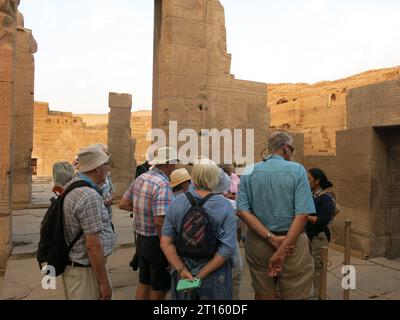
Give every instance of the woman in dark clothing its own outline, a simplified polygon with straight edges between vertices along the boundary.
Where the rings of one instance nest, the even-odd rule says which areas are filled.
[[[320,273],[323,266],[320,256],[322,247],[328,246],[330,239],[330,233],[328,225],[333,219],[335,212],[335,203],[332,194],[326,191],[326,190],[334,186],[328,179],[325,173],[321,169],[313,168],[308,171],[308,177],[313,196],[316,209],[316,215],[309,215],[306,227],[306,231],[311,243],[312,253],[314,260],[314,290],[315,296],[319,296]]]

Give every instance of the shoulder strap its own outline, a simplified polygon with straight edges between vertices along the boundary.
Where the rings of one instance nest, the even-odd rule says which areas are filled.
[[[192,206],[202,206],[211,198],[217,194],[211,193],[207,195],[207,196],[203,198],[198,202],[197,201],[190,192],[186,192],[185,194],[189,201]]]
[[[192,206],[196,206],[198,204],[196,200],[190,192],[186,192],[185,194],[189,201]]]
[[[80,180],[73,183],[66,189],[62,195],[63,200],[67,195],[69,193],[75,189],[77,188],[86,187],[92,188],[92,186],[88,182],[81,180]]]
[[[86,187],[92,188],[92,187],[88,182],[81,180],[80,180],[73,183],[66,189],[62,195],[62,201],[66,197],[68,193],[77,188]],[[68,248],[68,255],[72,249],[77,242],[84,234],[83,230],[81,230],[76,236],[70,244]]]
[[[83,230],[81,230],[78,234],[73,240],[70,244],[68,248],[68,255],[72,249],[77,242],[84,234]]]
[[[203,206],[206,202],[214,196],[217,194],[211,193],[209,194],[205,197],[200,200],[199,205],[199,206]]]

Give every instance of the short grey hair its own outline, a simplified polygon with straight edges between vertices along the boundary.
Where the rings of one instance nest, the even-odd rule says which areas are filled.
[[[192,181],[195,187],[195,188],[212,192],[217,186],[219,182],[219,168],[214,161],[204,158],[200,158],[202,159],[197,160],[194,165],[191,173]]]
[[[270,152],[274,152],[278,150],[281,147],[286,144],[291,145],[293,145],[294,140],[293,139],[290,134],[284,131],[278,131],[271,134],[271,135],[268,142],[268,148]]]

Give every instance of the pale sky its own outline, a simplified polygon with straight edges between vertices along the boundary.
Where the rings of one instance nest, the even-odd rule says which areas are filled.
[[[339,79],[372,69],[400,66],[400,1],[394,0],[220,0],[225,8],[228,48],[228,52],[232,54],[232,73],[239,79],[273,83],[315,82]],[[133,94],[134,111],[152,108],[153,0],[21,0],[20,11],[25,15],[25,27],[32,29],[40,50],[36,53],[35,100],[49,102],[51,109],[79,113],[108,113],[108,92],[113,91]]]

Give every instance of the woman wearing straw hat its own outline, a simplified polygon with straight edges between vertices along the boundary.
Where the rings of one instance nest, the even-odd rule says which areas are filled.
[[[176,197],[183,193],[187,192],[189,190],[191,183],[191,177],[188,172],[185,168],[181,168],[176,170],[172,173],[170,178],[171,182],[170,183],[173,190],[174,196]]]

